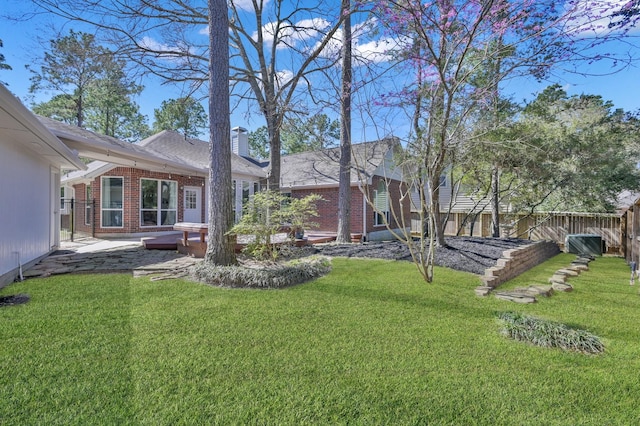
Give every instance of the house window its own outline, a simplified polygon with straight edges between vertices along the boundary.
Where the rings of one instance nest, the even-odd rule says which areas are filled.
[[[60,214],[70,214],[71,210],[71,203],[74,196],[74,192],[73,188],[62,186],[60,188]]]
[[[242,181],[242,203],[243,207],[246,205],[249,199],[252,194],[251,187],[252,187],[251,182],[247,181]]]
[[[245,207],[250,199],[259,189],[259,183],[255,182],[239,180],[233,180],[232,195],[233,216],[236,224],[241,219],[244,207]]]
[[[123,188],[123,177],[102,177],[101,182],[102,186],[101,191],[102,196],[101,205],[101,227],[123,227],[123,201],[124,197]]]
[[[91,187],[90,185],[86,185],[85,206],[85,225],[91,225],[92,223],[92,213],[91,192]]]
[[[185,190],[185,209],[187,209],[192,210],[197,208],[197,192],[193,190]]]
[[[170,181],[150,179],[141,179],[141,205],[140,222],[142,227],[155,226],[171,226],[177,222],[178,189],[176,181]]]
[[[383,181],[379,181],[377,188],[374,191],[374,226],[383,226],[387,223],[389,223],[389,208],[388,193],[386,183]]]
[[[440,179],[439,184],[440,188],[446,188],[447,186],[447,178],[445,174],[441,174],[443,175],[440,175]]]

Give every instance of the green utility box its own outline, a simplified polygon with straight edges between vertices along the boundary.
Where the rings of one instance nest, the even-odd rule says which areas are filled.
[[[603,254],[602,245],[602,240],[601,236],[594,234],[572,234],[567,236],[565,242],[565,251],[569,253],[590,255],[599,256]]]

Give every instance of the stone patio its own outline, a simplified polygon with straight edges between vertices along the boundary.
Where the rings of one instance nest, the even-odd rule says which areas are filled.
[[[46,277],[54,275],[70,273],[91,273],[132,272],[134,276],[141,276],[153,274],[175,277],[184,276],[188,268],[201,260],[180,254],[175,251],[163,250],[149,250],[144,248],[139,241],[112,241],[91,239],[83,242],[69,243],[63,243],[60,249],[47,257],[31,268],[23,272],[23,278]]]

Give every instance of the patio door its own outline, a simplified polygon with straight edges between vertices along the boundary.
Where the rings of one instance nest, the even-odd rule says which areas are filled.
[[[202,201],[201,197],[202,191],[202,187],[193,186],[195,187],[184,186],[184,210],[183,221],[187,222],[202,223]]]

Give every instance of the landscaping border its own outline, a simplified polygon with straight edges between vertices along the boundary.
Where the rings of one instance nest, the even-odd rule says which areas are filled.
[[[550,241],[538,241],[524,246],[504,251],[501,258],[497,260],[496,266],[485,269],[485,273],[481,278],[483,285],[477,287],[475,291],[478,296],[486,296],[493,290],[503,283],[519,275],[535,266],[560,253],[560,249],[557,243]]]

